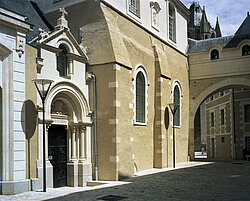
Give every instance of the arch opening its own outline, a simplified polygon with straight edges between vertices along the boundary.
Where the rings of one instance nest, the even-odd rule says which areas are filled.
[[[240,159],[246,159],[246,155],[250,155],[250,86],[238,83],[233,85],[224,86],[211,91],[197,104],[194,115],[192,118],[194,145],[194,158],[204,158],[225,160]],[[208,89],[204,91],[208,91]]]

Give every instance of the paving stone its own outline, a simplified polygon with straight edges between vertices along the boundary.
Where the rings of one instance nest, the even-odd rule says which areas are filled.
[[[8,196],[0,195],[0,200],[23,200],[27,201],[34,200],[69,201],[67,200],[76,201],[96,201],[105,200],[114,201],[118,200],[131,201],[157,201],[161,200],[174,201],[178,200],[183,201],[200,201],[229,201],[231,200],[250,201],[250,161],[241,161],[241,164],[236,164],[233,162],[192,162],[177,164],[177,168],[154,169],[145,171],[138,173],[136,177],[128,179],[124,181],[116,182],[107,182],[107,184],[93,187],[80,187],[74,188],[70,187],[66,187],[54,189],[48,189],[48,192],[28,192],[16,195]]]

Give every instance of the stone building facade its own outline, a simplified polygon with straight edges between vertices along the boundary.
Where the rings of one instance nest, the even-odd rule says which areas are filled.
[[[69,14],[67,18],[70,23],[69,27],[72,33],[82,44],[88,48],[87,53],[89,60],[87,71],[93,73],[96,77],[97,111],[97,127],[98,173],[95,177],[101,180],[117,180],[133,176],[135,172],[156,167],[159,168],[171,166],[173,161],[172,148],[173,139],[171,122],[172,116],[170,110],[167,111],[170,118],[170,125],[166,130],[164,124],[164,112],[169,103],[176,102],[181,103],[177,118],[180,122],[176,126],[176,162],[188,161],[188,103],[189,99],[187,55],[185,53],[187,46],[187,21],[189,12],[181,2],[176,0],[162,1],[119,1],[107,0],[105,1],[65,1],[51,2],[37,1],[49,20],[55,25],[58,16],[57,9],[64,5]],[[90,80],[90,107],[93,108],[92,84]]]
[[[32,26],[26,22],[24,16],[0,7],[0,87],[0,162],[0,191],[7,194],[10,193],[16,193],[30,190],[30,181],[26,177],[26,151],[24,126],[26,121],[23,114],[25,109],[24,105],[25,99],[25,87],[26,83],[25,78],[25,68],[26,64],[25,57],[26,53],[25,49],[26,39],[26,33],[32,30]]]

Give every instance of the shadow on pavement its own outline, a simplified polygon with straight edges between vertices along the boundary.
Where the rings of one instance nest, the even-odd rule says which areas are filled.
[[[241,163],[235,164],[233,160],[226,162],[217,162],[210,164],[175,170],[158,173],[144,176],[136,177],[125,180],[127,182],[132,182],[128,184],[94,190],[85,191],[74,193],[68,195],[55,198],[49,200],[53,201],[60,200],[60,201],[69,200],[75,201],[80,200],[86,200],[90,201],[95,200],[110,200],[108,201],[129,200],[141,200],[145,201],[150,200],[187,200],[200,200],[204,201],[209,200],[220,200],[218,201],[227,200],[234,200],[249,201],[250,195],[250,161],[241,161]]]

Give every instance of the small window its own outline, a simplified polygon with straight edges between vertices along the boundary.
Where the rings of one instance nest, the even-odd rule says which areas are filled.
[[[214,112],[212,112],[211,115],[211,127],[214,127]]]
[[[138,17],[140,17],[140,0],[129,0],[129,11]]]
[[[174,115],[174,126],[180,126],[180,90],[178,86],[176,85],[174,88],[174,104],[177,104],[178,106],[176,111]]]
[[[250,55],[250,46],[248,45],[244,45],[242,48],[242,56],[245,56]]]
[[[225,143],[225,137],[221,137],[221,143]]]
[[[214,100],[214,96],[212,94],[210,97],[210,101],[213,101]]]
[[[67,76],[68,66],[67,50],[64,45],[60,45],[59,47],[60,51],[59,55],[57,57],[57,69],[59,72],[59,76],[65,77]]]
[[[224,96],[224,90],[221,90],[220,92],[220,96]]]
[[[215,60],[219,59],[219,51],[215,49],[211,51],[211,60]]]
[[[244,111],[245,121],[246,123],[250,123],[250,104],[248,105],[244,105]]]
[[[225,114],[224,113],[224,109],[222,109],[221,112],[221,125],[224,125],[224,118]]]
[[[175,23],[175,10],[174,8],[170,3],[169,8],[169,39],[175,42],[176,41],[175,36],[175,28],[176,30]]]
[[[146,111],[145,105],[146,107],[145,100],[145,78],[142,72],[138,72],[137,76],[136,77],[136,122],[145,123],[145,109]]]

